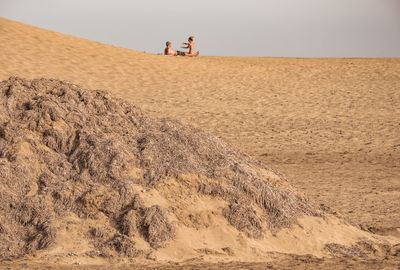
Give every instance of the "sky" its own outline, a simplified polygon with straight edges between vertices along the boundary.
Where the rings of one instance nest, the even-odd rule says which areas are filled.
[[[136,50],[157,53],[162,52],[167,40],[172,42],[175,49],[191,35],[196,36],[196,46],[202,55],[249,56],[297,57],[400,57],[400,0],[204,0],[198,1],[184,0],[0,0],[0,16],[48,29],[68,34]]]

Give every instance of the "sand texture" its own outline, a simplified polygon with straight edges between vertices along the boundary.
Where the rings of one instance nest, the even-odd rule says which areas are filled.
[[[160,137],[152,131],[147,134],[151,140],[135,141],[148,147],[148,161],[136,160],[137,166],[126,170],[124,177],[146,179],[146,183],[136,182],[130,195],[140,194],[142,202],[133,216],[121,212],[126,203],[119,192],[118,209],[97,209],[107,206],[97,194],[98,190],[121,190],[121,186],[109,186],[91,189],[82,188],[69,195],[66,187],[54,186],[50,177],[46,180],[54,193],[63,190],[56,213],[65,217],[58,225],[58,236],[53,239],[52,228],[44,226],[54,217],[42,216],[37,220],[21,217],[15,220],[30,228],[12,227],[31,236],[29,247],[40,263],[60,255],[53,263],[106,264],[108,259],[98,259],[97,254],[90,253],[96,245],[105,245],[109,253],[125,251],[130,255],[129,233],[136,228],[148,228],[137,233],[136,246],[143,250],[157,250],[142,255],[153,260],[177,260],[181,258],[202,257],[197,261],[148,267],[169,267],[179,269],[217,269],[224,264],[211,264],[216,260],[228,261],[237,258],[254,262],[266,257],[280,268],[305,269],[309,267],[332,269],[339,266],[363,269],[397,269],[399,252],[396,244],[400,237],[400,59],[295,59],[216,57],[183,58],[152,55],[98,43],[37,28],[0,18],[0,81],[16,76],[28,79],[49,78],[70,82],[80,89],[101,89],[111,93],[111,100],[118,97],[139,107],[138,111],[147,119],[172,116],[172,130],[197,142],[203,133],[217,135],[207,147],[214,158],[219,154],[231,161],[265,169],[249,174],[263,175],[261,179],[275,179],[279,183],[277,191],[286,190],[297,199],[290,199],[275,209],[286,209],[284,219],[258,221],[261,201],[248,198],[254,206],[254,218],[245,217],[250,223],[235,223],[239,216],[253,212],[234,207],[235,196],[229,198],[210,188],[209,179],[221,178],[219,163],[205,163],[205,156],[189,155],[188,145],[178,139],[174,146],[180,148],[192,163],[172,166],[170,170],[158,170],[160,164],[172,163],[173,158],[161,158],[153,153],[163,148],[166,154],[174,151],[162,147],[171,142],[171,137]],[[21,141],[9,141],[8,148],[11,154],[22,157],[25,170],[39,179],[43,172],[43,166],[50,163],[40,159],[30,147],[34,145],[72,155],[69,130],[62,123],[54,126],[50,103],[38,109],[39,116],[28,115],[20,124],[35,133],[23,132]],[[87,129],[101,140],[99,148],[92,153],[84,147],[79,156],[65,157],[75,167],[65,168],[69,174],[101,167],[102,153],[115,149],[122,155],[120,159],[129,164],[138,154],[121,151],[121,139],[111,140],[104,134],[117,132],[122,139],[124,132],[106,125],[101,129]],[[32,199],[43,191],[26,179],[25,187],[16,187],[9,200]],[[32,110],[23,100],[10,102],[5,87],[2,99],[5,109],[20,104],[14,118]],[[160,242],[148,233],[149,218],[162,223],[167,237]],[[116,165],[77,180],[81,182],[98,178],[114,177],[122,169]],[[84,228],[101,238],[108,233],[122,235],[113,242],[96,242],[77,228]],[[226,264],[230,268],[268,269],[268,263]],[[25,267],[35,257],[11,263],[4,263],[4,267]],[[29,120],[39,119],[42,114],[50,117],[41,126],[29,127]],[[68,116],[68,125],[76,125],[84,112],[76,109],[76,116]],[[181,181],[201,194],[193,197],[183,191]],[[111,225],[104,231],[92,230],[100,220]],[[36,213],[49,206],[47,202],[35,201]],[[89,216],[94,207],[103,214],[94,221]],[[25,173],[7,163],[8,157],[1,165],[19,173]],[[188,236],[201,245],[183,246]],[[41,253],[42,249],[54,245],[53,253]],[[235,184],[231,174],[224,172],[223,177]],[[158,182],[157,175],[169,178],[169,182]],[[78,197],[83,209],[71,204]],[[16,250],[27,244],[13,241]],[[95,112],[100,119],[108,107]],[[112,114],[107,121],[123,121]],[[222,153],[220,141],[230,149]],[[253,251],[265,248],[268,255],[259,253]],[[97,99],[87,94],[98,107]],[[130,227],[136,217],[138,226]],[[14,130],[24,130],[21,126],[15,125]],[[20,206],[30,216],[25,204]],[[143,192],[149,184],[151,192]],[[121,265],[114,269],[124,269],[127,265]],[[96,119],[92,112],[86,117]],[[8,119],[3,111],[1,120]],[[85,252],[76,254],[77,248]],[[6,228],[0,227],[3,236]],[[281,253],[298,254],[289,256]],[[72,107],[62,107],[62,111]]]

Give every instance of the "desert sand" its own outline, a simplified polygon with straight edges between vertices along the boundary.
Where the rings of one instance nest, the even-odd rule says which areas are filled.
[[[400,106],[400,59],[304,59],[217,57],[201,57],[194,59],[153,55],[107,45],[33,27],[1,18],[0,23],[0,80],[7,80],[11,75],[31,79],[43,77],[69,81],[89,89],[103,89],[115,96],[139,106],[147,114],[157,117],[171,117],[196,126],[216,135],[284,175],[290,184],[303,192],[318,206],[352,225],[357,234],[378,238],[384,236],[394,243],[399,239],[400,217]],[[293,256],[283,255],[270,256],[277,266],[301,269],[306,265],[333,269],[338,266],[360,268],[395,268],[398,263],[396,256],[384,259],[356,259],[320,258],[327,255],[309,250],[310,246],[281,247],[270,245],[270,251],[298,254]],[[204,268],[223,267],[200,261],[193,264],[184,261],[181,266],[172,264],[168,267]],[[228,266],[233,269],[243,267],[261,269],[267,265],[259,264],[247,265],[242,263]],[[19,266],[23,268],[28,261],[21,261],[3,267]],[[318,257],[295,257],[310,254]],[[327,235],[320,235],[317,239],[324,239]],[[166,258],[173,255],[165,253]]]

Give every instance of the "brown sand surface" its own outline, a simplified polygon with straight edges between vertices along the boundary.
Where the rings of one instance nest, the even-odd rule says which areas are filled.
[[[157,56],[106,45],[36,28],[1,18],[0,23],[0,79],[4,80],[11,76],[30,78],[46,77],[70,81],[91,89],[104,89],[139,106],[146,112],[159,116],[169,116],[192,123],[217,135],[242,149],[253,156],[285,173],[291,183],[314,200],[342,214],[354,224],[378,233],[399,236],[400,216],[400,59],[290,59],[223,57],[201,57],[192,59]]]
[[[338,270],[346,270],[350,269],[355,270],[399,270],[400,259],[388,260],[354,260],[346,258],[328,258],[321,259],[310,256],[299,256],[279,255],[277,259],[271,262],[261,263],[237,262],[215,263],[205,263],[201,261],[193,261],[178,263],[172,263],[156,264],[152,263],[146,264],[120,264],[113,262],[106,266],[93,265],[84,267],[88,270],[141,270],[219,270],[223,269],[236,270],[270,270],[283,269],[304,270],[315,269]],[[43,264],[34,264],[27,262],[19,262],[17,263],[0,265],[0,270],[17,270],[28,269],[36,270],[49,269],[72,270],[78,270],[83,268],[78,264],[71,265],[49,264],[44,266]]]

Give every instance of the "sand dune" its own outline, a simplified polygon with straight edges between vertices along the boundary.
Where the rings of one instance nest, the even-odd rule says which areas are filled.
[[[351,223],[382,234],[399,235],[400,221],[400,119],[400,59],[294,59],[223,57],[201,57],[192,59],[157,56],[89,41],[33,27],[4,19],[0,19],[0,79],[4,80],[11,76],[20,76],[29,79],[43,77],[70,81],[92,89],[104,89],[141,107],[144,111],[157,116],[170,116],[196,125],[221,137],[262,161],[275,167],[286,174],[290,182],[306,193],[315,201],[342,213]]]
[[[104,260],[125,261],[126,263],[156,261],[160,263],[193,260],[216,262],[228,261],[263,262],[270,260],[273,253],[321,257],[333,256],[380,260],[397,252],[398,239],[371,234],[352,226],[338,216],[315,205],[292,187],[282,175],[212,135],[192,126],[170,119],[149,117],[139,109],[121,99],[115,99],[106,92],[85,90],[76,85],[57,80],[40,79],[29,80],[13,77],[0,83],[1,102],[0,133],[0,261],[21,259],[36,262],[68,264],[74,263],[105,265]]]

